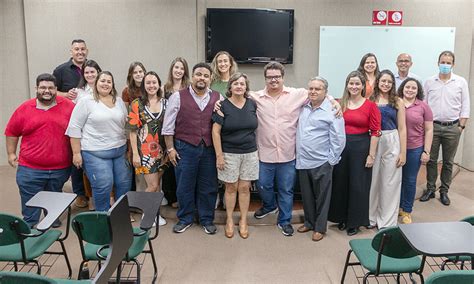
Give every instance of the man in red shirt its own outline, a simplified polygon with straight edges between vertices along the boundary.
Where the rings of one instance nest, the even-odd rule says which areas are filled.
[[[36,97],[25,102],[17,108],[11,117],[5,130],[8,160],[9,164],[13,167],[18,167],[16,179],[20,193],[23,218],[31,227],[37,224],[41,213],[39,209],[26,207],[25,204],[37,193],[44,190],[49,191],[61,192],[64,184],[69,179],[72,157],[69,138],[65,133],[74,105],[70,100],[57,96],[56,78],[50,74],[40,74],[36,80]],[[22,137],[18,158],[16,154],[18,143],[20,137]],[[55,223],[59,226],[60,222]]]

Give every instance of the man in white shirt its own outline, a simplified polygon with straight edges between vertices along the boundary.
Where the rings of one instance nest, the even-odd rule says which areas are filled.
[[[398,89],[402,82],[408,77],[413,78],[421,82],[422,84],[421,80],[418,75],[417,75],[413,73],[409,72],[410,69],[413,64],[412,59],[410,55],[406,53],[400,53],[402,54],[398,55],[396,63],[398,70],[398,71],[393,73],[395,74],[396,88]]]
[[[430,153],[430,160],[427,164],[427,189],[419,200],[423,202],[435,197],[437,173],[437,164],[440,146],[442,147],[443,161],[441,172],[440,200],[442,204],[447,206],[451,203],[448,197],[448,192],[452,177],[452,171],[453,163],[460,137],[465,127],[469,117],[470,109],[469,91],[467,82],[464,78],[451,72],[455,62],[455,56],[453,52],[449,51],[443,51],[440,55],[438,60],[439,74],[432,77],[427,80],[424,85],[425,100],[431,108],[433,112],[434,128],[433,141]]]

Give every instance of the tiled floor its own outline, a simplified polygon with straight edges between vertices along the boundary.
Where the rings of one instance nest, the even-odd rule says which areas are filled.
[[[212,236],[206,235],[200,227],[195,225],[182,234],[175,234],[170,231],[175,221],[169,217],[167,225],[160,228],[160,235],[154,242],[159,272],[158,279],[159,283],[339,283],[350,239],[344,232],[340,232],[334,224],[330,224],[326,237],[320,242],[312,242],[310,233],[304,234],[296,234],[292,237],[284,237],[274,225],[250,226],[250,238],[244,240],[236,236],[230,240],[224,237],[223,226],[218,226],[218,233]],[[416,201],[413,217],[415,222],[445,221],[458,220],[466,216],[474,215],[474,193],[472,189],[474,174],[462,169],[454,180],[450,194],[452,202],[451,206],[442,206],[438,199],[423,203]],[[0,179],[3,186],[0,201],[1,211],[20,215],[18,191],[15,182],[15,171],[9,167],[0,167]],[[61,256],[41,257],[40,262],[44,264],[42,274],[60,278],[68,276],[66,266]],[[77,276],[80,259],[80,253],[77,238],[72,232],[65,244],[73,266],[73,277]],[[153,271],[149,257],[139,259],[142,264],[142,283],[150,283]],[[362,282],[361,278],[364,273],[360,268],[348,269],[346,283],[355,283]],[[438,270],[439,258],[427,258],[428,264],[424,271],[425,278],[434,270]],[[370,278],[369,283],[396,283],[395,278],[391,277]],[[364,230],[352,238],[369,238],[376,234],[374,230]],[[122,275],[134,277],[136,271],[127,267]],[[12,264],[0,263],[0,270],[13,270]],[[22,271],[36,271],[33,266],[25,266]],[[410,283],[408,276],[404,276],[401,283]],[[93,274],[97,271],[96,265],[91,265],[90,269]],[[75,207],[72,214],[80,211]],[[71,190],[68,184],[65,190]],[[265,223],[271,223],[270,219]]]

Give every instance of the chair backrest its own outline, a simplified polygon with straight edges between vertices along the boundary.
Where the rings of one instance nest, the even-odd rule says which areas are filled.
[[[123,195],[111,208],[108,213],[104,212],[106,217],[107,223],[106,225],[111,238],[110,250],[105,263],[92,281],[92,283],[102,284],[106,284],[125,256],[133,241],[133,229],[130,222],[129,215],[129,208],[127,196]],[[44,276],[31,273],[7,271],[9,272],[0,271],[0,284],[51,284],[62,283],[62,281],[48,278]],[[84,282],[87,283],[87,281],[80,281],[80,283]]]
[[[133,208],[141,210],[143,214],[143,217],[140,224],[140,228],[146,231],[150,229],[158,216],[159,215],[161,203],[164,196],[163,192],[135,192],[131,191],[127,193],[130,208]],[[155,234],[150,238],[153,239],[156,237],[159,231],[159,226],[157,225],[155,229]]]
[[[83,212],[78,214],[73,218],[72,223],[72,227],[75,233],[77,234],[81,241],[83,241],[97,245],[103,245],[111,243],[108,221],[107,212]]]
[[[54,280],[38,274],[22,272],[4,271],[0,271],[0,284],[54,284],[58,283]]]
[[[104,283],[108,283],[109,278],[110,278],[127,253],[133,242],[133,229],[130,220],[128,199],[126,195],[123,195],[111,208],[107,213],[109,222],[108,225],[111,237],[110,251],[107,257],[105,264],[98,273],[92,282],[101,284]]]
[[[20,242],[22,238],[18,235],[19,233],[26,234],[30,234],[31,231],[27,223],[21,219],[13,215],[6,213],[0,213],[0,246],[15,244]]]
[[[462,221],[468,222],[469,223],[474,226],[474,215],[472,216],[466,217],[461,220]]]
[[[396,258],[409,258],[418,255],[406,240],[398,227],[390,227],[381,230],[375,235],[372,241],[372,247],[377,251],[386,256]]]
[[[444,271],[439,271],[435,272],[428,277],[425,282],[427,284],[444,284],[448,283],[463,284],[474,284],[474,270],[446,270]]]

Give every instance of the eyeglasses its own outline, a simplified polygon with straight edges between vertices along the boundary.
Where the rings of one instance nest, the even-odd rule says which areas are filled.
[[[408,60],[398,60],[399,63],[409,63],[412,61]]]
[[[279,75],[277,76],[265,76],[265,79],[268,81],[276,80],[277,81],[283,78],[281,77],[283,76]]]

